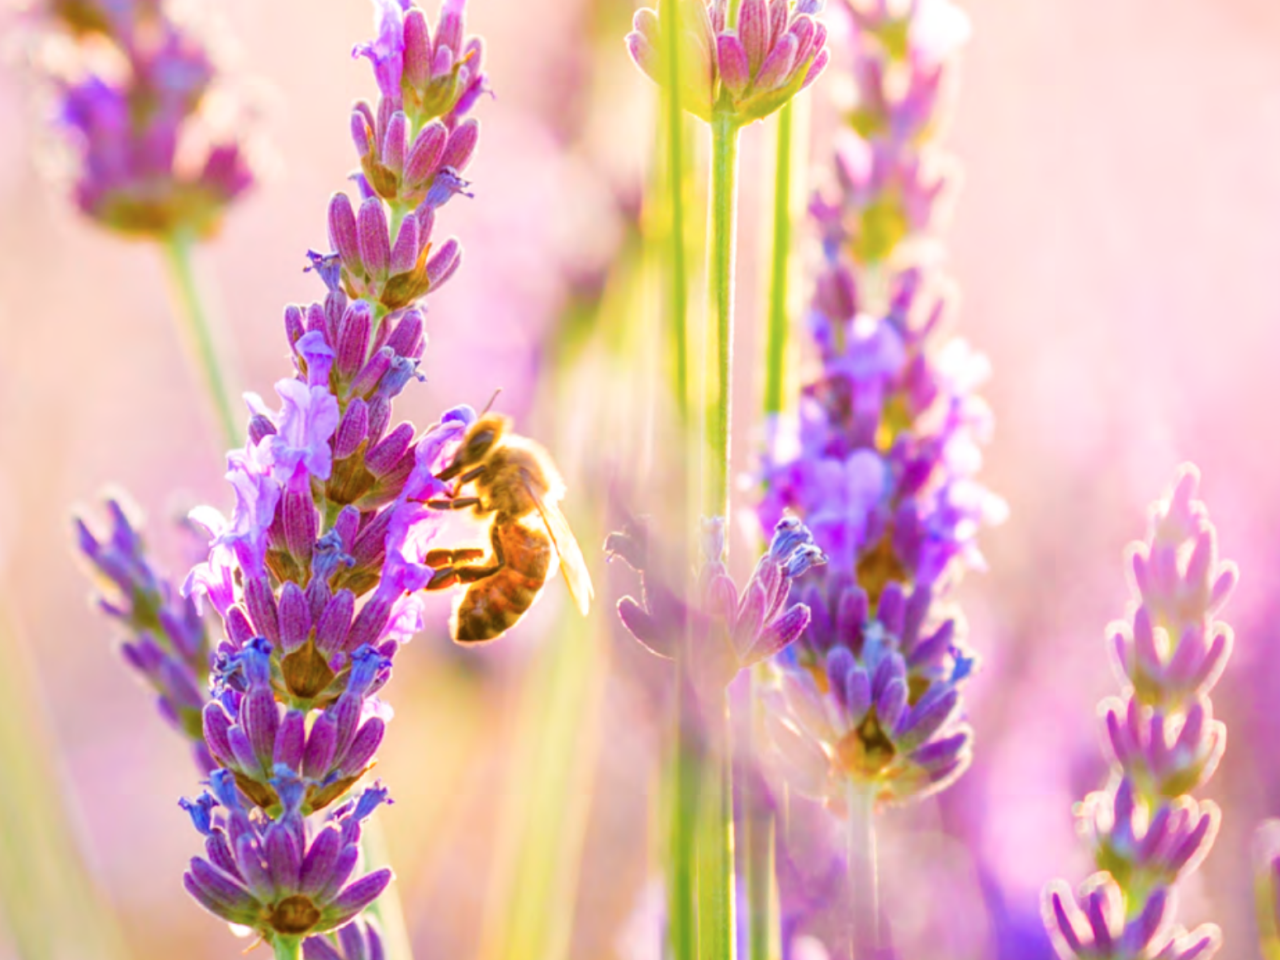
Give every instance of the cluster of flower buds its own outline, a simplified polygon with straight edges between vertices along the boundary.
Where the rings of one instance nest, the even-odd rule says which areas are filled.
[[[829,59],[825,26],[816,18],[822,7],[821,0],[742,0],[735,23],[730,23],[730,5],[724,0],[667,0],[658,11],[643,7],[635,14],[633,31],[627,37],[628,48],[636,64],[658,85],[668,85],[672,74],[668,53],[673,44],[666,31],[676,30],[676,53],[681,102],[685,109],[709,122],[718,114],[741,126],[771,114],[819,77]]]
[[[644,526],[639,523],[622,533],[611,534],[605,543],[608,556],[621,558],[642,576],[642,600],[624,596],[618,607],[623,624],[638,641],[657,656],[674,661],[681,646],[687,644],[689,671],[695,689],[706,692],[723,691],[740,671],[775,656],[795,641],[807,627],[811,612],[802,604],[788,604],[792,582],[826,560],[803,524],[791,517],[778,522],[771,544],[756,566],[746,587],[739,592],[723,563],[725,538],[723,518],[705,520],[702,541],[703,558],[693,598],[685,600],[672,582],[670,566],[661,562]]]
[[[111,525],[109,536],[97,536],[81,516],[75,522],[79,551],[91,565],[99,585],[98,607],[125,627],[128,636],[121,648],[126,661],[155,689],[159,711],[167,722],[193,742],[196,762],[202,773],[215,768],[201,735],[203,710],[209,700],[208,681],[211,654],[206,627],[193,601],[183,597],[167,579],[153,568],[134,520],[130,518],[132,508],[114,496],[105,502]]]
[[[234,138],[209,144],[195,160],[189,159],[193,142],[210,137],[198,115],[217,73],[198,37],[169,17],[162,3],[152,0],[55,0],[43,8],[49,21],[61,25],[85,50],[106,43],[120,62],[120,71],[90,72],[60,79],[61,119],[74,136],[81,161],[75,196],[82,211],[105,226],[125,233],[161,237],[181,232],[204,236],[216,230],[226,206],[252,185],[253,179],[242,145]]]
[[[242,803],[234,775],[220,769],[210,776],[211,791],[183,804],[205,841],[206,858],[193,858],[183,881],[188,892],[211,912],[231,923],[294,938],[336,930],[348,923],[379,896],[391,880],[391,871],[385,867],[348,883],[358,864],[361,824],[386,798],[386,791],[376,785],[332,813],[323,824],[307,821],[301,812],[303,785],[283,771],[274,779],[282,811],[274,818]]]
[[[1082,831],[1094,848],[1098,869],[1075,898],[1062,880],[1049,884],[1044,895],[1045,923],[1063,960],[1188,960],[1213,956],[1220,942],[1217,927],[1206,924],[1190,934],[1171,927],[1175,883],[1200,863],[1213,843],[1220,815],[1215,804],[1188,795],[1211,777],[1225,746],[1225,728],[1212,718],[1208,694],[1224,666],[1232,642],[1229,628],[1214,619],[1238,580],[1235,565],[1217,558],[1216,535],[1203,504],[1195,499],[1199,476],[1193,467],[1183,467],[1168,498],[1154,506],[1148,539],[1131,547],[1137,603],[1129,620],[1116,626],[1113,637],[1116,665],[1125,690],[1124,699],[1110,699],[1103,704],[1113,775],[1108,787],[1089,796],[1081,807]]]
[[[367,791],[353,805],[348,799],[373,764],[391,713],[378,699],[398,648],[422,628],[423,591],[436,572],[423,561],[443,515],[436,507],[451,491],[439,478],[476,415],[469,407],[455,407],[425,432],[392,420],[392,401],[415,379],[426,342],[419,299],[447,279],[459,262],[458,244],[451,240],[430,256],[429,233],[440,201],[383,196],[358,177],[363,199],[358,214],[341,194],[330,203],[329,228],[334,252],[310,257],[327,290],[323,301],[285,309],[284,326],[297,373],[275,385],[282,405],[275,411],[251,395],[248,443],[228,455],[228,475],[237,500],[230,520],[206,506],[191,514],[211,534],[209,557],[189,574],[183,592],[215,608],[225,633],[214,651],[212,698],[203,705],[200,730],[214,765],[213,795],[188,806],[209,843],[209,859],[194,861],[186,884],[199,901],[219,916],[254,929],[269,942],[311,939],[308,956],[361,958],[381,953],[377,933],[363,927],[336,939],[317,936],[345,925],[384,889],[391,875],[384,869],[344,887],[355,865],[359,824],[383,798],[383,791]],[[421,110],[405,120],[400,83],[387,87],[381,50],[388,21],[425,38],[427,24],[420,10],[379,2],[383,32],[370,49],[384,94],[373,115],[402,138],[420,126]],[[429,116],[426,127],[439,149],[432,163],[438,179],[444,158],[463,165],[477,142],[475,122],[457,123],[467,93],[454,91],[446,125]],[[438,63],[460,44],[462,2],[448,0],[435,37]],[[445,72],[460,84],[478,46]],[[215,829],[209,811],[216,800],[226,824]],[[388,224],[400,222],[393,245]]]
[[[800,738],[810,744],[801,789],[832,800],[841,777],[875,780],[881,799],[903,800],[939,789],[965,769],[969,734],[957,724],[959,689],[974,663],[961,642],[958,614],[947,606],[945,594],[965,570],[982,564],[974,539],[982,524],[998,519],[1003,504],[971,478],[980,460],[977,443],[989,432],[989,413],[972,391],[986,364],[957,341],[938,352],[931,343],[942,313],[937,305],[923,325],[909,319],[920,275],[910,270],[898,279],[889,313],[879,320],[857,312],[852,298],[836,312],[829,291],[820,289],[811,317],[824,367],[817,380],[803,388],[792,451],[765,464],[765,493],[758,510],[763,526],[789,511],[802,516],[831,563],[806,584],[803,598],[814,612],[813,626],[783,671],[784,692],[773,701],[782,711],[771,724],[783,754]],[[831,769],[819,778],[819,746]],[[782,448],[787,436],[781,428],[775,438]],[[908,696],[895,706],[900,684]],[[846,673],[854,687],[842,687]]]
[[[886,585],[872,617],[866,589],[829,570],[825,583],[805,585],[798,596],[814,611],[810,629],[781,662],[775,687],[766,692],[766,721],[777,767],[795,790],[840,811],[850,783],[871,787],[878,802],[904,801],[938,791],[954,780],[969,764],[971,732],[960,720],[960,687],[974,664],[956,637],[956,619],[936,621],[931,588],[920,584],[909,595],[898,582]]]
[[[836,142],[836,195],[816,201],[813,207],[829,247],[846,247],[859,265],[880,264],[890,260],[904,243],[926,236],[936,218],[937,202],[947,183],[946,162],[932,141],[940,126],[946,77],[955,52],[966,42],[970,30],[967,16],[948,0],[909,0],[905,4],[884,0],[854,0],[847,5],[854,21],[853,67],[857,99]]]

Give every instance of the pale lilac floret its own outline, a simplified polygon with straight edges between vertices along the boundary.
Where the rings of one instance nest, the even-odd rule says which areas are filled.
[[[270,468],[273,479],[280,484],[291,484],[302,470],[319,480],[328,480],[331,471],[332,455],[329,443],[338,425],[340,414],[337,399],[330,393],[327,385],[308,386],[295,379],[277,381],[275,388],[283,403],[277,419],[277,433],[266,438],[262,458],[263,463]]]

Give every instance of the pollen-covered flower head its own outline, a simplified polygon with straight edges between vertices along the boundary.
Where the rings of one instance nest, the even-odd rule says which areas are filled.
[[[677,73],[683,107],[708,122],[717,113],[726,115],[739,125],[768,116],[819,77],[830,57],[826,45],[826,27],[818,18],[821,0],[742,0],[735,24],[728,23],[728,4],[723,0],[668,0],[657,9],[641,8],[635,15],[633,32],[626,37],[629,50],[636,64],[659,85],[670,85],[672,75],[670,30],[677,30]]]

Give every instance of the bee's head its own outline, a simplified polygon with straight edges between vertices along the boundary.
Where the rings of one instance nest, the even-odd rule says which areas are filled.
[[[460,448],[449,467],[438,476],[442,481],[451,479],[470,467],[478,464],[483,461],[505,433],[510,422],[507,417],[495,413],[485,413],[469,429]]]

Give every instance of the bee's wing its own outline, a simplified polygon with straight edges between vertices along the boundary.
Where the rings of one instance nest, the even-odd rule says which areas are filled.
[[[588,612],[594,593],[592,583],[580,547],[563,514],[555,504],[538,496],[531,485],[527,485],[528,492],[535,504],[555,547],[566,582],[572,596],[581,613],[585,616]]]

